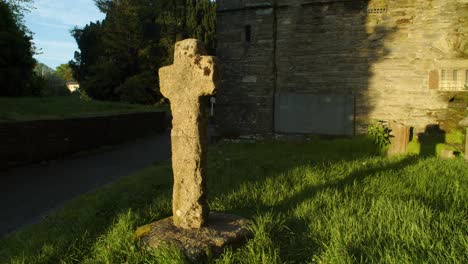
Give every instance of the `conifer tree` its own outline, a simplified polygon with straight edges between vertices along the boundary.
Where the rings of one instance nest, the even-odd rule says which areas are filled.
[[[216,8],[214,3],[208,0],[95,0],[97,7],[107,15],[102,23],[92,23],[81,29],[74,29],[73,35],[77,41],[80,51],[76,53],[75,60],[70,62],[75,78],[91,97],[103,100],[122,100],[126,101],[150,103],[158,99],[158,88],[157,71],[160,67],[172,63],[174,43],[179,40],[190,37],[197,38],[205,43],[210,53],[215,54],[215,26],[216,21],[215,12]],[[148,84],[144,86],[139,84]]]

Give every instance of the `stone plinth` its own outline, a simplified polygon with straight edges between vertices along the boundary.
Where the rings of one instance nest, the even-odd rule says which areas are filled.
[[[249,220],[234,215],[211,212],[204,227],[197,229],[185,229],[177,227],[173,224],[173,218],[171,217],[158,221],[142,227],[136,233],[141,235],[140,240],[146,247],[156,248],[165,245],[174,246],[180,249],[191,262],[198,263],[205,261],[207,256],[216,257],[221,255],[225,247],[229,246],[236,247],[240,246],[251,236],[251,232],[247,228]]]
[[[405,154],[407,151],[407,149],[410,139],[411,128],[410,127],[400,123],[396,122],[391,122],[389,123],[389,127],[391,130],[391,140],[390,138],[391,143],[390,147],[388,151],[388,155],[396,155]]]

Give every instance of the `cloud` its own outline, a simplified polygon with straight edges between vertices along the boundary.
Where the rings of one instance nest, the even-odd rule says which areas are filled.
[[[42,46],[47,47],[51,49],[72,49],[76,48],[76,44],[73,42],[65,41],[47,40],[42,40],[38,39],[40,40],[34,40],[34,43],[39,46]]]
[[[68,25],[61,25],[52,23],[42,22],[32,22],[35,24],[44,27],[51,28],[60,29],[71,30],[69,29],[73,28]]]
[[[83,26],[87,24],[91,21],[99,20],[104,18],[104,14],[99,11],[92,0],[72,0],[74,1],[64,0],[60,1],[54,0],[36,0],[34,5],[35,9],[31,11],[31,15],[39,17],[41,19],[60,26],[67,26],[71,27],[78,26]]]

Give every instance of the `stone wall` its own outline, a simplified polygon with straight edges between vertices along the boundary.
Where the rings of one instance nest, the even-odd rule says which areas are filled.
[[[138,113],[110,116],[88,117],[57,120],[44,120],[20,122],[10,122],[0,123],[0,136],[1,140],[0,149],[0,169],[5,169],[11,167],[29,163],[60,158],[73,153],[98,147],[122,142],[123,141],[137,138],[151,133],[164,132],[166,125],[165,116],[166,112],[151,112],[149,113]]]
[[[218,46],[217,55],[222,67],[222,83],[217,95],[217,119],[225,133],[245,132],[266,133],[273,131],[273,107],[274,95],[273,88],[275,84],[275,73],[273,56],[274,52],[274,19],[272,7],[261,8],[243,9],[218,13]],[[227,7],[237,8],[236,1],[225,1]],[[251,40],[246,40],[246,28],[250,24]],[[223,10],[226,5],[221,4],[219,10]]]
[[[223,82],[218,94],[217,118],[222,130],[245,134],[274,132],[275,96],[283,94],[324,94],[353,95],[356,99],[355,119],[357,132],[362,133],[370,119],[393,120],[414,127],[416,131],[423,131],[428,124],[441,124],[450,99],[443,80],[457,81],[462,88],[468,76],[468,0],[269,0],[260,1],[248,0],[220,0],[218,4],[218,56],[223,67]]]

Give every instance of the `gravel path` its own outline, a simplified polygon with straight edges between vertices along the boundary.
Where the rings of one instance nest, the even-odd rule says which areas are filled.
[[[68,200],[112,182],[121,177],[128,175],[145,167],[156,161],[170,159],[170,136],[168,132],[114,146],[108,147],[83,155],[76,156],[43,164],[36,164],[0,172],[0,236],[5,235],[21,227],[38,222],[42,216],[51,210],[60,206]]]

